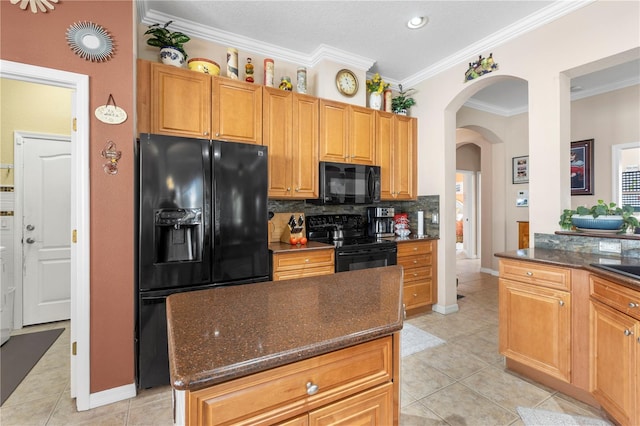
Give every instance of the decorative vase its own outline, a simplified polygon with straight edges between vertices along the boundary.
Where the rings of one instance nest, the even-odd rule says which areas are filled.
[[[369,107],[376,110],[380,110],[382,105],[382,97],[380,93],[378,92],[372,92],[370,93],[369,102]]]
[[[589,230],[594,231],[598,230],[613,231],[620,231],[623,225],[623,217],[619,215],[602,215],[595,218],[591,215],[572,215],[571,220],[573,225],[580,230]]]
[[[408,111],[405,109],[401,109],[397,110],[396,114],[399,115],[407,116],[408,115]]]
[[[164,47],[160,49],[160,57],[163,64],[179,67],[183,67],[185,63],[185,59],[184,54],[177,49],[173,47]]]

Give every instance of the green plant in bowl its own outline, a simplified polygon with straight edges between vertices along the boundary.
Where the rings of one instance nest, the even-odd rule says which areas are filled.
[[[186,42],[190,41],[190,37],[181,32],[177,31],[174,32],[169,30],[168,27],[173,21],[168,21],[162,26],[156,23],[149,26],[147,31],[143,34],[152,36],[147,41],[148,45],[160,48],[171,47],[179,51],[183,54],[185,59],[188,58],[183,46]]]
[[[606,203],[602,200],[598,200],[597,204],[590,207],[583,206],[579,206],[575,209],[565,209],[561,215],[559,224],[561,228],[569,230],[575,227],[582,228],[614,230],[619,230],[619,233],[624,233],[629,229],[633,230],[640,225],[637,217],[633,215],[634,210],[632,206],[626,205],[619,207],[614,202]]]

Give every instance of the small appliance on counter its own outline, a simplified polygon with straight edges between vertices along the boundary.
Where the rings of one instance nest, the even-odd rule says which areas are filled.
[[[367,222],[368,224],[367,228],[368,236],[377,238],[394,236],[394,219],[395,209],[392,207],[367,207]]]

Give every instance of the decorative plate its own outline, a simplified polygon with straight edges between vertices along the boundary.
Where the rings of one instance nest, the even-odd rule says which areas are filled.
[[[104,28],[91,22],[79,22],[71,25],[67,31],[66,37],[69,45],[73,52],[82,58],[94,62],[104,62],[111,58],[113,51],[113,42],[111,37]]]

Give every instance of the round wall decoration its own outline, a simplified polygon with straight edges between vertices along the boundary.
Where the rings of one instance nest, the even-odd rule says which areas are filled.
[[[54,7],[51,3],[58,3],[58,0],[11,0],[11,4],[16,4],[20,3],[19,6],[22,10],[26,10],[27,6],[30,6],[31,13],[37,13],[39,8],[41,12],[46,13],[48,9],[53,11]]]
[[[81,22],[72,24],[68,29],[66,36],[69,45],[73,52],[82,58],[94,62],[101,62],[109,60],[113,53],[113,42],[111,37],[104,28],[91,22]]]

